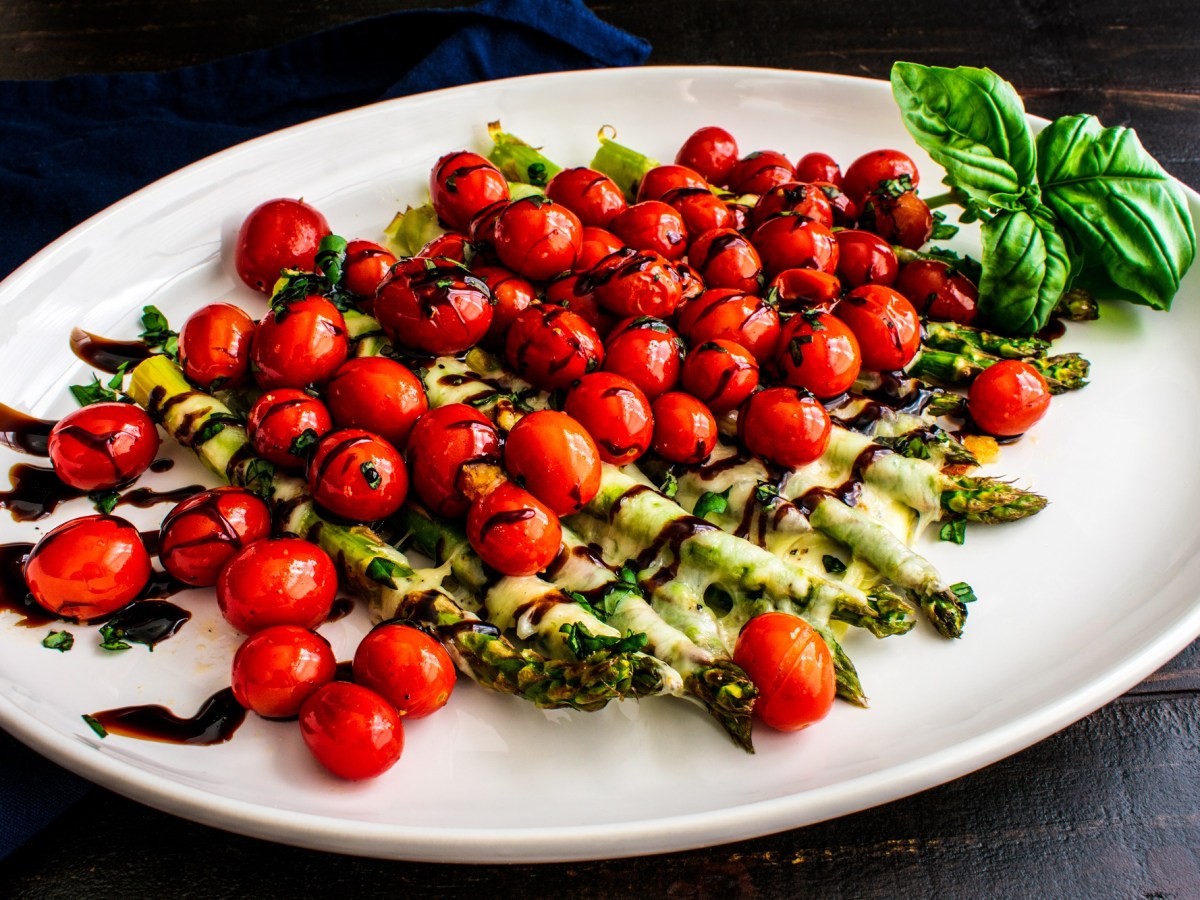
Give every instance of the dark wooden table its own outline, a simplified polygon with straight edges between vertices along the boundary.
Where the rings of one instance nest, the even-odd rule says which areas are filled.
[[[0,866],[0,895],[47,897],[93,894],[148,898],[187,892],[213,897],[327,895],[395,896],[482,893],[505,895],[724,897],[827,895],[858,897],[941,896],[1200,897],[1200,644],[1195,644],[1136,689],[1046,741],[987,769],[920,795],[834,821],[751,841],[660,857],[552,866],[458,866],[379,862],[272,845],[185,822],[98,789]],[[803,4],[780,0],[595,0],[590,5],[605,19],[653,42],[652,63],[759,65],[885,77],[893,59],[990,66],[1017,84],[1032,112],[1050,116],[1085,111],[1137,128],[1146,146],[1182,181],[1200,188],[1200,22],[1194,0],[993,3],[980,0]],[[166,68],[264,46],[344,21],[404,7],[457,5],[399,0],[181,0],[168,4],[137,0],[8,0],[0,6],[0,78],[46,78],[79,72]]]

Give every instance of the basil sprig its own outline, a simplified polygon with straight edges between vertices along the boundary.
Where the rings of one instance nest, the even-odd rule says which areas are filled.
[[[1123,127],[1103,128],[1094,117],[1084,115],[1059,118],[1034,138],[1021,101],[1013,86],[988,69],[929,67],[900,61],[891,69],[892,88],[905,125],[916,142],[947,172],[946,182],[961,196],[967,215],[982,220],[982,268],[979,307],[990,327],[1014,334],[1031,334],[1045,325],[1060,296],[1075,286],[1102,297],[1123,299],[1167,310],[1196,252],[1195,230],[1184,191],[1141,146],[1132,130]]]

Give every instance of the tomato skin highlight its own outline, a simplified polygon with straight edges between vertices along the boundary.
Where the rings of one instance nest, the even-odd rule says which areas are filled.
[[[480,411],[466,404],[452,404],[432,409],[418,420],[411,431],[407,450],[413,489],[423,504],[436,514],[449,518],[458,518],[466,514],[471,503],[460,490],[458,482],[463,465],[469,462],[500,463],[500,438],[492,422]]]
[[[143,410],[131,404],[116,402],[94,403],[73,411],[54,424],[49,436],[48,453],[58,478],[71,487],[86,491],[107,490],[128,483],[143,474],[153,461],[161,443],[155,424]]]
[[[265,718],[283,718],[297,715],[304,702],[321,686],[333,681],[337,670],[337,662],[329,642],[322,636],[310,630],[291,625],[278,625],[261,630],[245,639],[236,652],[231,666],[231,684],[235,699],[244,707]]]
[[[701,400],[714,414],[721,414],[737,408],[759,385],[759,365],[751,353],[736,342],[720,339],[703,342],[685,356],[681,379],[683,390]]]
[[[897,277],[899,266],[895,253],[890,245],[879,236],[863,230],[849,229],[837,232],[835,236],[839,249],[837,273],[848,288],[855,288],[865,284],[893,285]]]
[[[426,261],[414,259],[398,263],[376,290],[375,316],[390,339],[405,347],[436,355],[457,353],[469,349],[489,331],[493,316],[493,299],[486,282],[453,263],[441,260]]]
[[[293,474],[299,474],[305,470],[309,453],[299,445],[305,442],[309,447],[333,428],[332,416],[324,403],[301,390],[293,388],[283,388],[265,392],[255,403],[248,415],[247,434],[256,453],[273,464]]]
[[[774,307],[756,295],[728,288],[711,288],[679,310],[677,325],[680,332],[692,345],[714,341],[727,340],[739,344],[747,350],[762,364],[770,361],[777,352],[781,335],[780,316]]]
[[[604,360],[604,346],[596,330],[580,315],[564,308],[537,303],[518,314],[509,328],[505,342],[505,356],[510,365],[522,376],[543,390],[554,390],[567,387],[586,374],[600,368]]]
[[[917,259],[903,266],[893,286],[900,293],[907,298],[921,314],[935,320],[953,321],[962,324],[970,324],[977,315],[978,289],[968,278],[943,261],[934,259]]]
[[[822,400],[829,400],[849,390],[858,376],[861,368],[861,355],[856,337],[849,327],[830,314],[813,310],[793,317],[784,328],[777,364],[786,384],[806,389]]]
[[[568,208],[546,197],[530,196],[511,202],[497,217],[495,229],[495,250],[501,263],[513,271],[533,281],[544,281],[571,269],[582,246],[582,224],[579,218]]]
[[[329,556],[317,546],[299,538],[283,537],[254,542],[230,558],[219,574],[216,586],[218,604],[222,614],[233,627],[247,635],[275,625],[294,625],[313,630],[324,621],[330,612],[337,590],[336,568]]]
[[[967,403],[971,417],[977,426],[987,433],[1001,437],[1012,437],[1022,434],[1043,418],[1049,407],[1051,396],[1045,379],[1040,372],[1028,363],[1018,360],[1003,360],[993,364],[976,376],[969,389]]]
[[[205,391],[240,385],[250,378],[250,351],[256,326],[252,318],[239,307],[225,303],[215,303],[201,308],[191,315],[180,330],[179,339],[180,364],[187,379]]]
[[[688,248],[688,234],[683,218],[673,207],[659,200],[644,200],[627,208],[611,221],[609,227],[627,246],[637,250],[653,251],[670,261],[680,260],[686,255]]]
[[[802,156],[796,165],[795,171],[796,180],[804,183],[822,182],[829,183],[840,187],[843,179],[841,170],[837,162],[830,155],[820,152],[811,152]]]
[[[136,599],[145,587],[151,575],[150,558],[136,528],[126,520],[109,515],[92,515],[71,520],[46,533],[31,550],[24,567],[24,579],[35,601],[42,607],[58,616],[86,621],[109,615]]]
[[[215,585],[223,565],[236,553],[253,542],[269,538],[271,531],[270,511],[264,501],[244,488],[225,486],[200,493],[177,504],[165,517],[160,527],[159,556],[165,570],[179,581],[192,586],[210,586]]]
[[[696,465],[709,457],[718,442],[717,423],[712,413],[702,401],[691,395],[681,392],[669,392],[661,395],[652,404],[654,423],[652,449],[661,457],[671,462]]]
[[[825,409],[814,397],[797,388],[778,386],[765,389],[749,397],[740,407],[738,419],[738,437],[747,451],[783,466],[794,467],[816,460],[823,454],[828,444],[831,431],[831,421]]]
[[[431,172],[429,185],[431,202],[438,217],[451,231],[466,232],[473,215],[491,204],[509,198],[509,190],[507,182],[496,166],[482,156],[465,150],[444,155],[435,164]]]
[[[559,516],[576,513],[594,497],[599,489],[601,477],[600,456],[595,443],[584,427],[566,413],[543,409],[526,415],[510,430],[504,446],[504,466],[510,476]]]
[[[318,295],[311,295],[288,305],[282,312],[270,311],[260,322],[255,334],[251,351],[255,381],[265,390],[284,387],[304,388],[310,385],[322,386],[350,353],[344,317],[331,302]]]
[[[353,676],[356,683],[376,692],[391,704],[402,718],[413,719],[423,718],[439,710],[448,702],[456,683],[456,671],[452,660],[442,645],[419,629],[399,624],[388,623],[377,626],[362,639],[353,657]]]
[[[397,512],[407,496],[409,485],[408,472],[400,453],[384,439],[363,429],[349,428],[331,431],[318,442],[308,468],[308,485],[313,498],[319,507],[339,518],[351,521],[379,521]]]
[[[734,648],[734,662],[747,673],[760,692],[753,711],[766,725],[781,731],[798,731],[823,719],[831,709],[835,695],[834,665],[828,647],[807,622],[796,616],[779,612],[768,612],[752,618],[739,635]]]
[[[519,576],[532,575],[547,567],[559,553],[562,541],[562,530],[557,514],[530,493],[510,481],[503,481],[471,505],[467,518],[467,534],[471,545],[485,563],[506,575]]]
[[[866,284],[851,291],[834,307],[834,314],[849,326],[858,340],[864,369],[878,371],[894,371],[902,368],[912,361],[921,346],[921,320],[910,302],[895,290],[884,285]]]
[[[328,407],[334,421],[339,427],[364,429],[378,435],[397,449],[403,447],[414,424],[428,409],[428,400],[421,382],[411,370],[397,361],[384,357],[349,358],[330,378],[326,392]]]
[[[327,221],[320,212],[302,201],[281,198],[265,202],[252,210],[240,227],[235,246],[235,270],[244,283],[261,293],[270,294],[283,268],[311,271],[315,268],[314,258],[322,239],[332,233]]]
[[[660,395],[675,388],[681,376],[684,350],[682,341],[674,330],[659,318],[641,316],[628,318],[618,322],[606,339],[606,354],[604,370],[627,378],[639,387],[649,400],[653,400]]]
[[[588,167],[576,167],[562,170],[551,178],[545,189],[547,196],[567,208],[578,217],[582,226],[589,227],[607,228],[615,216],[626,209],[627,203],[621,190],[608,176]]]
[[[397,711],[380,695],[360,685],[335,681],[321,687],[308,698],[301,707],[299,721],[302,738],[315,759],[329,772],[345,780],[356,781],[380,776],[400,759],[404,745],[403,723]]]
[[[346,259],[343,269],[343,287],[366,301],[363,305],[369,313],[373,308],[374,297],[377,289],[397,259],[390,251],[376,243],[363,240],[349,241],[346,250]]]
[[[583,425],[595,442],[602,460],[615,465],[624,465],[638,459],[649,449],[653,435],[654,424],[650,403],[638,387],[629,379],[607,372],[597,372],[584,377],[568,392],[564,406],[567,413]]]
[[[718,126],[705,126],[698,129],[689,136],[676,154],[675,161],[678,165],[686,166],[697,172],[711,184],[721,186],[727,184],[730,175],[738,160],[739,153],[736,139],[726,130]]]

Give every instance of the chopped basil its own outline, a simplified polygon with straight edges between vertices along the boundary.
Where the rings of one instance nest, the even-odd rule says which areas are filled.
[[[72,385],[68,388],[80,406],[87,406],[95,403],[120,401],[125,399],[114,390],[107,388],[94,374],[91,383],[84,385]]]
[[[679,485],[677,477],[672,472],[668,471],[663,474],[659,488],[660,492],[670,499],[674,499],[677,494]]]
[[[947,240],[956,236],[960,230],[958,226],[951,225],[946,223],[946,214],[939,210],[932,213],[934,224],[930,239],[933,240]]]
[[[723,513],[728,509],[728,497],[732,487],[722,492],[706,492],[700,496],[694,507],[693,514],[700,518],[705,518],[710,512],[718,514]]]
[[[965,541],[966,519],[954,519],[943,524],[939,531],[939,538],[944,541],[950,542],[962,545]]]
[[[622,637],[600,636],[592,635],[583,623],[571,623],[562,625],[559,632],[566,635],[565,642],[573,654],[580,660],[584,660],[597,653],[620,654],[636,652],[644,648],[649,641],[645,633],[632,633]]]
[[[834,574],[839,574],[844,573],[847,569],[846,564],[841,560],[835,556],[826,554],[822,558],[822,563],[827,573]]]
[[[118,626],[110,624],[105,624],[100,628],[101,648],[108,651],[120,651],[132,648],[131,644],[124,640],[124,630]]]
[[[396,578],[405,576],[405,568],[394,561],[383,557],[374,557],[367,566],[366,573],[367,577],[386,588],[393,589],[397,587]]]
[[[959,582],[950,586],[950,590],[961,602],[966,603],[975,602],[977,598],[972,588],[965,582]]]
[[[89,494],[88,497],[93,503],[98,512],[105,515],[111,513],[118,503],[120,499],[120,493],[114,490],[96,491]]]
[[[307,428],[294,438],[289,447],[289,453],[297,457],[306,458],[318,440],[319,436],[315,429]]]
[[[179,362],[178,343],[178,334],[170,328],[167,318],[158,308],[152,305],[143,306],[143,313],[141,319],[144,331],[138,336],[150,349],[157,349],[174,361]]]
[[[105,727],[94,717],[87,714],[80,716],[94,733],[101,738],[107,737],[108,733]]]
[[[365,462],[360,465],[360,470],[370,489],[376,490],[382,485],[382,478],[374,465],[370,462]]]
[[[52,631],[41,641],[44,648],[56,650],[63,652],[69,651],[73,647],[74,641],[74,637],[72,633],[68,631]]]

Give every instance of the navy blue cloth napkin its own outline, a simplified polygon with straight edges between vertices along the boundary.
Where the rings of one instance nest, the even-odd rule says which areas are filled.
[[[407,11],[357,22],[274,48],[168,72],[78,76],[55,81],[0,83],[0,278],[73,225],[140,187],[191,162],[245,140],[316,117],[379,100],[434,89],[523,74],[643,63],[651,48],[648,44],[600,20],[579,0],[490,0],[463,9]],[[11,852],[87,791],[90,785],[31,753],[0,731],[0,859]]]

